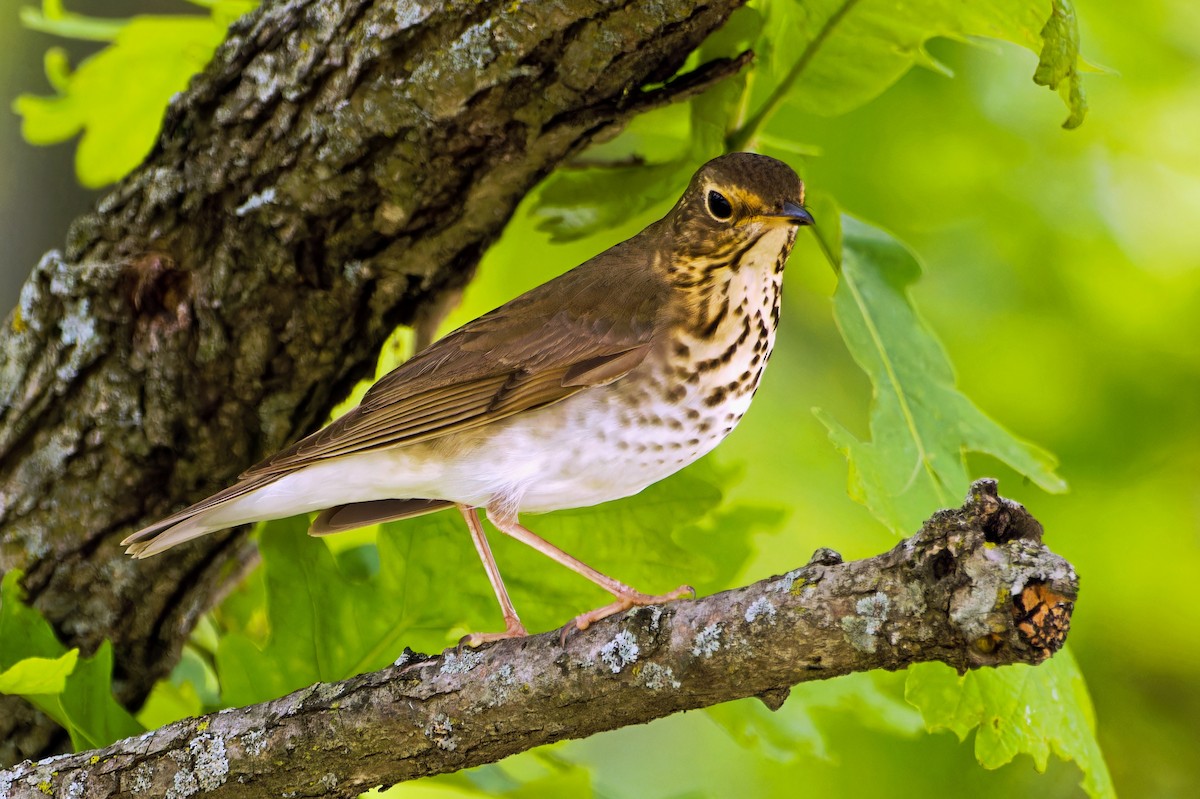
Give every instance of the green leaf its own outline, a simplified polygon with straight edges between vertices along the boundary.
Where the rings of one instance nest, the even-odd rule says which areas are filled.
[[[0,643],[0,669],[6,670],[27,657],[37,657],[56,660],[66,653],[66,648],[59,642],[48,623],[34,610],[24,604],[24,591],[20,588],[21,570],[12,569],[5,573],[0,584]]]
[[[179,720],[199,715],[203,712],[203,705],[195,687],[191,682],[185,681],[176,684],[168,680],[162,680],[156,683],[136,717],[137,721],[147,729],[155,729]]]
[[[332,554],[322,541],[307,536],[308,519],[296,517],[266,524],[261,529],[259,544],[263,556],[270,634],[262,650],[245,634],[233,633],[221,638],[216,658],[224,704],[239,706],[278,696],[319,681],[335,681],[384,666],[399,654],[400,645],[378,657],[369,657],[368,652],[379,649],[399,623],[399,613],[376,583],[352,581],[339,570]]]
[[[1057,0],[1048,23],[1045,0],[987,0],[965,3],[954,0],[915,0],[900,5],[887,0],[795,0],[768,4],[767,36],[754,49],[764,56],[753,81],[751,107],[755,109],[746,124],[731,137],[730,149],[741,149],[748,145],[784,104],[807,113],[828,116],[844,114],[880,95],[915,64],[949,72],[925,51],[925,42],[934,37],[964,38],[978,36],[1006,40],[1043,54],[1041,59],[1063,73],[1075,76],[1061,92],[1071,111],[1071,126],[1081,123],[1085,108],[1076,70],[1078,62],[1078,34],[1069,0]]]
[[[738,125],[745,112],[744,104],[749,100],[748,86],[757,78],[758,70],[751,68],[744,68],[736,74],[709,89],[689,102],[690,112],[689,150],[697,163],[725,152],[727,138],[731,130]],[[752,50],[757,42],[770,41],[773,37],[765,35],[764,27],[766,19],[760,10],[751,6],[743,6],[732,13],[728,22],[708,37],[698,50],[698,59],[702,64],[721,58],[735,58],[747,50]]]
[[[1040,33],[1043,43],[1034,77],[1035,83],[1057,90],[1070,110],[1070,114],[1062,127],[1072,129],[1081,125],[1088,109],[1082,89],[1082,81],[1079,72],[1080,63],[1078,23],[1073,8],[1067,0],[1054,0],[1052,13]]]
[[[697,162],[685,158],[654,165],[600,167],[556,172],[538,195],[539,204],[536,214],[539,219],[538,228],[549,232],[553,241],[570,241],[613,226],[646,210],[679,190],[691,176]]]
[[[1095,734],[1094,711],[1083,678],[1069,649],[1063,649],[1051,660],[1036,667],[1018,665],[976,670],[961,676],[941,663],[920,664],[909,668],[905,698],[920,710],[928,730],[951,730],[962,740],[975,728],[975,755],[984,768],[995,769],[1010,762],[1019,754],[1030,754],[1038,770],[1044,772],[1051,751],[1061,759],[1074,761],[1084,772],[1083,788],[1094,799],[1116,795]]]
[[[688,125],[666,124],[665,129],[678,140],[667,158],[646,158],[652,163],[642,166],[644,125],[588,152],[592,160],[611,161],[610,165],[556,172],[537,196],[539,225],[557,241],[573,240],[602,230],[676,197],[698,165],[726,151],[768,145],[779,152],[807,152],[790,126],[768,131],[770,121],[784,105],[809,113],[830,116],[846,113],[876,97],[917,63],[947,72],[923,48],[930,38],[982,36],[1011,41],[1043,55],[1034,81],[1060,90],[1072,111],[1067,127],[1081,124],[1085,108],[1078,72],[1078,32],[1069,0],[1058,0],[1048,23],[1044,0],[988,0],[966,4],[955,0],[918,0],[900,5],[884,0],[785,0],[736,10],[728,23],[703,42],[698,61],[735,56],[749,48],[759,54],[756,64],[689,101]],[[677,119],[677,112],[664,108],[646,117]]]
[[[62,57],[53,50],[47,56],[47,75],[59,94],[49,97],[21,94],[12,106],[23,118],[22,133],[31,144],[53,144],[83,133],[76,155],[76,170],[81,184],[94,188],[118,180],[142,162],[156,141],[166,107],[173,96],[186,88],[190,78],[205,66],[226,33],[228,9],[213,9],[211,16],[134,17],[126,21],[98,21],[70,14],[54,22],[48,13],[38,25],[63,35],[90,38],[112,38],[112,44],[82,62],[76,70],[66,75]]]
[[[21,660],[0,674],[0,693],[21,695],[36,694],[57,694],[64,690],[67,676],[74,670],[78,657],[78,649],[73,649],[58,658],[29,657]]]
[[[899,691],[884,685],[892,676],[876,673],[856,673],[817,683],[804,683],[793,687],[785,704],[778,711],[771,711],[757,699],[747,699],[706,708],[705,712],[743,746],[752,747],[774,760],[789,762],[805,756],[828,760],[832,757],[820,728],[819,715],[823,712],[845,713],[853,716],[866,726],[903,737],[912,737],[922,730],[922,716],[899,698]]]
[[[260,647],[247,632],[235,630],[222,637],[216,659],[224,704],[241,705],[278,696],[319,681],[339,680],[387,665],[407,647],[436,650],[469,632],[500,628],[498,607],[460,515],[452,510],[382,526],[377,539],[378,561],[363,557],[357,546],[335,557],[325,541],[306,536],[307,520],[301,517],[263,525],[260,537],[270,634]],[[630,498],[586,509],[522,517],[527,526],[588,563],[643,590],[660,594],[685,582],[703,591],[726,587],[750,553],[750,536],[780,524],[780,512],[762,507],[722,507],[723,486],[736,475],[703,462]],[[606,595],[582,578],[518,542],[489,529],[492,548],[519,614],[531,632],[561,627],[575,615],[606,602]]]
[[[113,697],[111,684],[113,659],[111,642],[105,640],[91,657],[81,659],[67,681],[64,691],[56,697],[58,707],[62,713],[75,750],[103,747],[117,740],[141,733],[145,730]],[[39,697],[30,697],[33,703],[46,710]],[[51,714],[60,724],[64,721]]]
[[[28,6],[20,8],[18,13],[22,25],[29,29],[62,37],[90,41],[111,41],[117,36],[123,21],[104,18],[98,18],[65,11],[60,0],[44,0],[41,10]]]
[[[67,730],[76,749],[96,748],[144,730],[116,701],[111,690],[112,662],[111,644],[105,640],[91,657],[78,659],[76,649],[69,652],[56,638],[49,624],[34,610],[24,604],[24,596],[19,584],[22,572],[14,569],[5,574],[0,587],[0,666],[7,671],[27,658],[51,659],[62,670],[69,658],[74,666],[65,674],[61,689],[21,694]],[[54,681],[47,688],[58,688],[58,682]]]
[[[873,386],[869,441],[861,441],[824,410],[814,411],[850,464],[850,494],[893,531],[901,534],[917,529],[933,508],[948,507],[964,494],[970,481],[963,455],[969,450],[995,456],[1049,492],[1065,491],[1065,483],[1054,473],[1055,461],[1051,454],[1013,436],[981,411],[955,387],[954,372],[944,350],[912,305],[908,290],[921,272],[916,256],[889,235],[847,216],[842,216],[843,252],[839,284],[834,298],[836,322],[855,361],[866,372]]]

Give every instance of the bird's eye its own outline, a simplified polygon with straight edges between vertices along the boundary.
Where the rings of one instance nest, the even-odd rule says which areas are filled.
[[[724,195],[719,192],[714,190],[710,190],[706,198],[708,211],[712,216],[718,220],[723,221],[730,219],[733,214],[733,209],[731,203]]]

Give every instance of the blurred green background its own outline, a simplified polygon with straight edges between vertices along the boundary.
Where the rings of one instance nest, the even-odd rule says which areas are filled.
[[[1002,493],[1025,503],[1046,527],[1048,544],[1075,564],[1083,582],[1070,640],[1096,703],[1100,739],[1119,792],[1128,798],[1200,795],[1200,606],[1192,597],[1200,566],[1200,204],[1200,5],[1191,0],[1153,0],[1128,4],[1077,2],[1085,55],[1112,72],[1087,76],[1090,115],[1078,131],[1060,130],[1065,111],[1057,97],[1030,84],[1035,56],[1014,46],[934,41],[929,50],[956,73],[953,78],[918,68],[870,104],[833,120],[782,110],[769,129],[815,148],[815,156],[788,158],[815,192],[830,192],[849,211],[889,230],[914,248],[927,266],[915,300],[956,364],[962,390],[1000,423],[1057,454],[1071,492],[1050,497],[988,458],[971,460],[973,474],[999,476]],[[903,736],[872,722],[872,710],[830,700],[811,712],[825,746],[771,756],[760,746],[751,754],[705,714],[691,714],[556,747],[557,758],[591,766],[592,786],[600,796],[857,795],[1078,796],[1078,769],[1052,760],[1048,774],[1038,775],[1026,757],[994,773],[979,768],[970,747],[947,734]],[[781,532],[762,536],[742,577],[748,581],[803,564],[816,546],[832,546],[852,558],[890,548],[895,539],[846,495],[846,465],[810,408],[830,409],[856,432],[865,434],[870,385],[847,354],[831,318],[832,272],[809,242],[790,261],[779,344],[752,412],[719,451],[719,461],[745,467],[736,497],[791,508]],[[16,118],[3,115],[0,197],[5,293],[32,266],[38,252],[59,244],[82,200],[63,183],[72,155],[67,147],[36,151],[15,141]],[[530,202],[485,260],[450,325],[467,320],[631,234],[666,210],[661,206],[601,235],[559,246],[537,231]],[[44,39],[15,26],[14,3],[0,4],[0,49],[23,63],[0,74],[4,96],[46,88],[37,78]],[[882,691],[899,697],[902,675],[882,675]],[[806,685],[788,707],[824,701]],[[8,209],[34,209],[38,224]]]

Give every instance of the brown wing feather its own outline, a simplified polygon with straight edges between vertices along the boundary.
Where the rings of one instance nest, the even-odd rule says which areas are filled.
[[[556,403],[590,386],[612,382],[636,367],[647,355],[665,303],[666,288],[643,259],[631,259],[627,242],[453,332],[384,377],[369,390],[360,405],[335,422],[246,471],[241,479],[256,480],[286,473],[322,460],[384,448],[409,445],[490,424],[518,413]],[[622,308],[617,316],[600,309]]]
[[[241,479],[236,483],[194,504],[136,532],[122,540],[121,545],[127,546],[149,538],[205,511],[242,496],[267,485],[277,479],[280,475],[268,475],[257,476],[251,479]],[[139,550],[136,546],[129,550],[130,554],[137,554]]]
[[[402,520],[438,511],[453,506],[452,502],[441,500],[415,499],[392,499],[370,501],[337,506],[322,511],[313,521],[308,535],[324,536],[383,522]]]

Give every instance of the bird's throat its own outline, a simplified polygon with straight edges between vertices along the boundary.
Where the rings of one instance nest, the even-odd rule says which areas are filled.
[[[705,343],[728,346],[741,336],[747,324],[752,326],[751,336],[758,333],[756,319],[762,318],[772,336],[778,324],[783,269],[795,238],[795,229],[778,227],[768,230],[738,247],[712,256],[683,259],[671,270],[672,280],[681,311],[676,326],[676,335],[691,346],[690,338],[706,349]]]
[[[664,358],[663,401],[683,408],[685,415],[709,421],[704,433],[712,432],[722,437],[731,431],[747,410],[772,352],[779,320],[783,270],[795,233],[790,227],[768,230],[742,251],[737,266],[706,270],[708,281],[686,290],[689,307],[686,317],[673,328]]]

